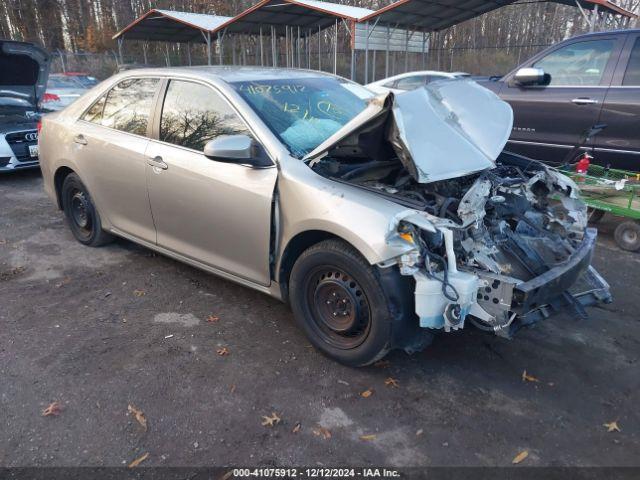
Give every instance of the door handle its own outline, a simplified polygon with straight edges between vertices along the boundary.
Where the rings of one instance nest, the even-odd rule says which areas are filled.
[[[168,165],[164,162],[161,156],[157,156],[152,158],[148,159],[148,165],[157,168],[164,170],[168,170]]]
[[[593,99],[589,98],[575,98],[570,101],[573,103],[579,105],[590,105],[597,104],[598,100]]]
[[[87,141],[85,137],[81,134],[78,135],[74,137],[74,142],[81,145],[87,145],[88,142]]]

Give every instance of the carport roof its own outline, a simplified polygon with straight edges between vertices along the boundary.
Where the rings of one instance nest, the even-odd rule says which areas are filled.
[[[374,13],[374,11],[366,8],[315,0],[263,0],[238,15],[219,27],[218,30],[223,29],[228,32],[237,33],[259,33],[261,25],[268,26],[272,25],[300,27],[304,29],[313,28],[319,28],[323,29],[332,26],[337,19],[357,22],[363,18]]]
[[[514,4],[517,0],[416,0],[399,0],[360,19],[361,22],[370,20],[411,30],[432,31],[438,31],[507,5]],[[579,4],[586,9],[593,9],[596,4],[602,9],[610,13],[633,17],[634,14],[618,6],[607,0],[578,0]],[[575,6],[576,0],[547,0],[552,2]]]
[[[214,32],[219,26],[232,19],[232,17],[184,12],[156,9],[152,9],[120,31],[112,38],[118,38],[126,35],[127,39],[155,41],[194,42],[205,42],[203,32]]]

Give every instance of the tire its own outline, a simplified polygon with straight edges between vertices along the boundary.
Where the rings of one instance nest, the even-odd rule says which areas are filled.
[[[589,223],[595,224],[601,221],[603,217],[604,217],[606,212],[603,210],[596,209],[592,208],[588,208],[588,219]]]
[[[89,193],[77,174],[71,172],[64,180],[62,188],[62,200],[63,210],[70,228],[75,238],[81,243],[88,246],[95,247],[101,246],[111,242],[115,238],[110,234],[103,230],[100,217],[97,211]]]
[[[329,357],[349,366],[364,366],[379,360],[391,349],[393,316],[390,310],[385,293],[374,268],[353,248],[339,240],[325,240],[311,247],[302,253],[292,268],[289,285],[291,306],[296,320],[314,346]]]
[[[629,251],[636,251],[640,250],[640,225],[634,221],[626,221],[619,224],[615,229],[614,236],[617,245],[624,250]]]

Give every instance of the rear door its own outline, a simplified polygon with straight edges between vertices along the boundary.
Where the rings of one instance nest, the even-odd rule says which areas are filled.
[[[262,285],[270,284],[269,258],[271,234],[272,201],[277,175],[277,168],[257,168],[212,160],[204,156],[203,149],[206,143],[220,135],[239,134],[251,135],[250,129],[231,105],[217,90],[206,84],[183,80],[170,80],[164,93],[154,133],[147,152],[148,165],[147,170],[149,196],[156,228],[158,245],[207,265]]]
[[[569,150],[578,143],[581,134],[597,122],[619,56],[623,41],[620,35],[600,35],[596,37],[578,39],[563,44],[536,57],[521,67],[539,67],[552,76],[549,86],[518,86],[513,81],[514,72],[509,76],[499,95],[512,106],[514,111],[514,125],[508,149],[515,152],[553,163],[562,161]]]
[[[120,82],[91,106],[74,126],[75,153],[81,176],[95,200],[101,215],[106,216],[112,225],[122,232],[153,243],[157,240],[146,188],[146,159],[145,154],[148,144],[149,121],[154,98],[161,81],[156,78],[130,78]]]
[[[605,99],[599,122],[607,125],[606,129],[601,132],[595,139],[595,161],[603,165],[610,165],[615,168],[621,168],[640,172],[640,33],[629,34],[622,53],[610,88]]]

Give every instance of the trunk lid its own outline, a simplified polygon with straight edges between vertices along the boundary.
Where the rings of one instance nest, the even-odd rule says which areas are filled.
[[[0,40],[0,111],[16,111],[21,109],[32,110],[37,108],[38,103],[44,94],[50,66],[50,55],[43,49],[33,44],[6,40]]]

